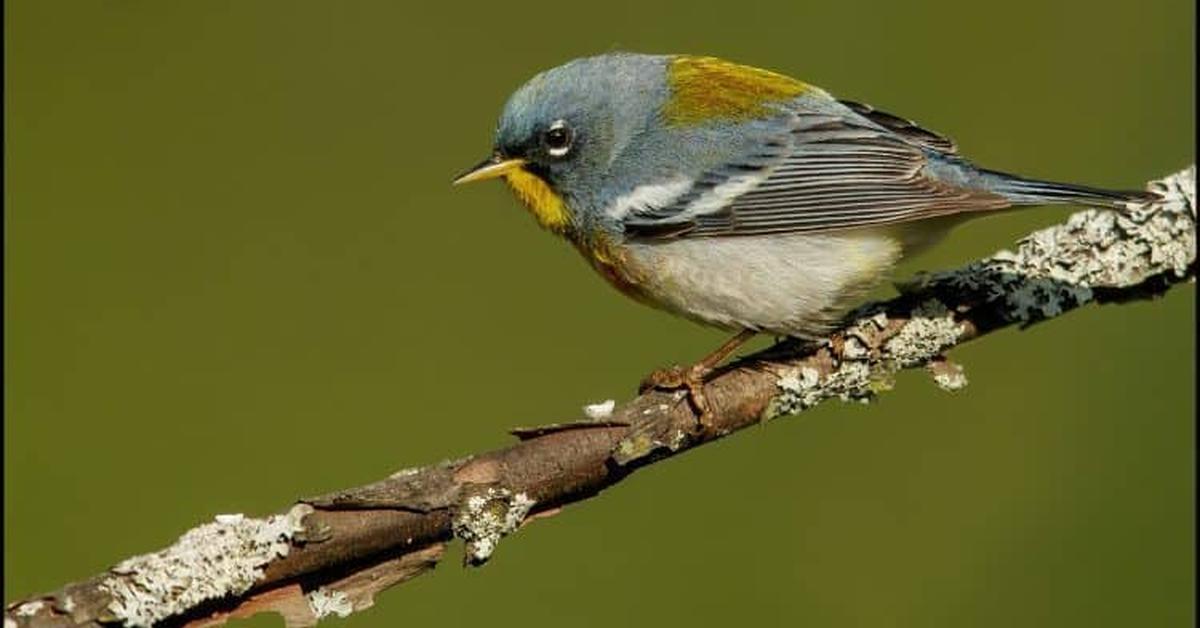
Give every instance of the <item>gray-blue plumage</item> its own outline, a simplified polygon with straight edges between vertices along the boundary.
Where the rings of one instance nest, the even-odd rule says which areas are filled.
[[[1079,202],[1118,206],[1146,198],[1144,193],[1111,191],[1033,180],[978,168],[959,155],[953,142],[910,121],[858,103],[839,100],[811,85],[794,98],[766,103],[760,114],[682,124],[665,114],[674,96],[669,75],[673,57],[618,53],[576,60],[537,75],[513,94],[505,107],[496,132],[494,164],[514,159],[560,196],[568,225],[560,229],[610,282],[642,301],[711,325],[800,336],[820,335],[885,276],[904,254],[936,240],[954,220],[933,219],[978,215],[1012,206]]]
[[[665,76],[670,57],[616,53],[573,61],[537,75],[513,95],[505,107],[496,135],[496,147],[508,155],[526,155],[534,151],[539,129],[561,119],[577,132],[574,159],[534,161],[534,166],[565,199],[582,234],[597,228],[631,238],[718,236],[830,231],[909,221],[957,213],[998,209],[1014,205],[1089,202],[1114,205],[1140,195],[1031,180],[977,168],[957,155],[952,142],[909,121],[857,103],[839,101],[815,88],[758,119],[685,127],[662,124],[661,111],[670,95]],[[643,186],[680,178],[692,179],[693,185],[667,205],[637,208],[616,218],[606,211],[615,200]],[[725,183],[757,176],[761,179],[715,211],[695,212],[688,206]]]

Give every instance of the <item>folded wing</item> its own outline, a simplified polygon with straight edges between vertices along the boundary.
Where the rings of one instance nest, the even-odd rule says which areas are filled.
[[[856,103],[847,103],[828,111],[796,110],[780,133],[765,137],[755,151],[703,174],[687,191],[665,207],[647,208],[629,214],[623,219],[627,235],[633,238],[728,236],[807,232],[815,233],[898,223],[954,213],[1002,208],[1011,205],[1005,198],[985,191],[963,188],[941,180],[927,168],[931,159],[962,163],[953,155],[954,143],[911,122]]]

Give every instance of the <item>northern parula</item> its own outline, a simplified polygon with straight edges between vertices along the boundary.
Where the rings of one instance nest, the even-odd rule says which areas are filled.
[[[957,154],[954,142],[910,121],[858,103],[836,99],[822,89],[787,76],[710,57],[615,53],[578,59],[536,75],[510,97],[499,120],[491,156],[456,179],[455,184],[502,177],[542,226],[570,241],[605,279],[632,298],[703,323],[738,331],[738,335],[696,365],[655,372],[648,384],[688,388],[704,423],[703,377],[755,332],[812,339],[828,331],[907,254],[935,241],[959,220],[1018,206],[1082,203],[1118,207],[1147,199],[1147,193],[1115,191],[1031,179],[979,168]]]

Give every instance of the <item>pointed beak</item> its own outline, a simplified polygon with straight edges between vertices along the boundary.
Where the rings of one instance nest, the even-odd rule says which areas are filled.
[[[451,184],[456,186],[467,183],[497,178],[507,173],[520,168],[526,163],[523,158],[505,159],[498,154],[488,158],[459,175]]]

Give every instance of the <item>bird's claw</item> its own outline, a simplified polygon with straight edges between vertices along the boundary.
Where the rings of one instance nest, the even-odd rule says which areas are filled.
[[[713,371],[700,363],[689,367],[674,366],[653,371],[642,380],[639,386],[639,395],[651,390],[686,390],[688,400],[698,414],[698,427],[701,434],[710,435],[716,431],[715,419],[704,391],[704,380]]]

